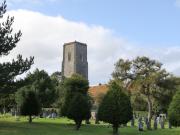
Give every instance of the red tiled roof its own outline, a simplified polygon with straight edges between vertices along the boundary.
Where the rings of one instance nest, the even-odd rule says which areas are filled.
[[[108,86],[106,84],[104,85],[93,86],[89,88],[88,92],[93,99],[96,100],[98,97],[99,96],[103,94],[106,94],[108,90]]]

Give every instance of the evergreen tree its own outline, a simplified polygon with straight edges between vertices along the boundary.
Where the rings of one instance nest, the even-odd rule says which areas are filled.
[[[13,59],[12,62],[6,62],[0,63],[0,93],[9,92],[17,89],[19,81],[15,81],[15,77],[22,74],[28,70],[29,70],[31,66],[33,63],[33,57],[30,57],[30,59],[27,59],[27,58],[24,60],[21,55],[17,55],[17,60]],[[13,34],[14,32],[12,26],[12,25],[14,21],[14,17],[9,17],[9,15],[5,21],[0,23],[0,57],[7,56],[10,52],[10,51],[16,47],[16,45],[19,41],[22,34],[21,31],[17,32],[18,33]],[[7,5],[5,0],[0,7],[0,19],[2,19],[4,14],[6,13],[6,9]]]
[[[81,76],[77,74],[75,74],[71,76],[73,77],[67,78],[64,81],[64,83],[65,97],[63,105],[61,111],[62,115],[74,120],[76,125],[76,129],[78,130],[80,128],[82,120],[86,120],[90,118],[90,112],[91,104],[90,99],[88,96],[88,91],[89,85],[88,81]]]
[[[40,113],[41,109],[40,103],[38,98],[34,90],[32,89],[34,88],[28,87],[27,86],[22,88],[18,91],[17,91],[16,95],[16,99],[17,105],[20,109],[20,114],[24,116],[29,116],[29,123],[33,122],[32,121],[32,116],[36,115],[34,116],[36,116]]]
[[[82,120],[85,120],[90,118],[90,108],[88,100],[88,97],[83,95],[84,94],[78,93],[76,93],[73,97],[71,101],[70,102],[67,113],[67,116],[69,119],[73,119],[75,122],[76,126],[76,130],[79,130],[80,126],[81,126]]]
[[[109,90],[103,99],[99,107],[98,112],[98,116],[99,120],[109,123],[111,123],[113,126],[113,134],[116,135],[118,134],[118,129],[119,125],[124,124],[125,124],[132,119],[132,114],[133,116],[132,109],[129,97],[123,91],[124,88],[120,86],[115,82],[111,82],[109,86]]]
[[[178,90],[174,96],[172,102],[171,102],[168,110],[168,114],[169,120],[172,125],[178,127],[176,126],[180,126],[180,90]]]

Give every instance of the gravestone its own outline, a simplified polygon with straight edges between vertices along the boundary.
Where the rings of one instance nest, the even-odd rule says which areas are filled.
[[[157,128],[157,117],[155,115],[154,120],[154,130],[158,129]]]

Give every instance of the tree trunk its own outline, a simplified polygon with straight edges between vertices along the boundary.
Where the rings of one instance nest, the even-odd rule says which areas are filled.
[[[29,119],[29,123],[32,123],[32,116],[30,114]]]
[[[76,128],[74,129],[78,130],[79,130],[79,129],[81,126],[82,120],[77,120],[75,121],[76,125]]]
[[[146,97],[148,98],[148,118],[147,129],[150,130],[151,130],[151,126],[152,112],[152,103],[150,97],[151,96]]]
[[[113,135],[118,135],[118,125],[113,125]]]

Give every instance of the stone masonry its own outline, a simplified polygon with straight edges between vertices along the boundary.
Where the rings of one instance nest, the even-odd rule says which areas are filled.
[[[63,49],[63,54],[62,71],[62,75],[66,77],[70,77],[75,73],[82,75],[84,78],[88,80],[88,70],[87,53],[87,46],[86,44],[75,41],[74,42],[66,43],[64,44]]]

